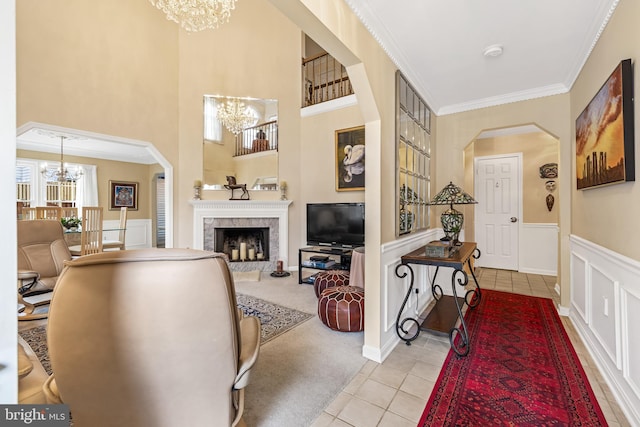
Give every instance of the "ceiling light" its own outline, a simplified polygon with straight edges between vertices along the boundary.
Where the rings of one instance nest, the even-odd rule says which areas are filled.
[[[503,54],[503,46],[498,44],[497,44],[486,47],[484,50],[482,54],[486,57],[497,57]]]
[[[255,125],[256,121],[256,118],[240,99],[236,98],[227,101],[226,104],[220,105],[217,110],[217,116],[218,118],[230,132],[237,136],[241,132],[246,128]]]
[[[235,7],[236,0],[150,0],[151,3],[166,14],[168,19],[180,24],[182,28],[189,32],[194,32],[203,30],[208,28],[215,29],[222,23],[228,22],[231,12]]]
[[[57,134],[53,132],[43,131],[38,130],[38,133],[54,138],[60,138],[60,165],[55,169],[49,168],[46,163],[42,164],[41,173],[47,182],[75,182],[83,176],[83,172],[81,168],[70,169],[67,164],[64,163],[64,156],[63,151],[65,139],[84,139],[79,137]]]

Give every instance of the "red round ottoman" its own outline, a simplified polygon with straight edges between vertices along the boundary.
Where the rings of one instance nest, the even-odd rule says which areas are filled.
[[[362,331],[364,328],[364,289],[359,287],[351,286],[338,286],[324,289],[321,294],[318,303],[318,314],[322,322],[331,329],[344,332],[351,332]]]
[[[323,290],[330,287],[343,286],[349,285],[349,273],[343,270],[330,270],[317,273],[316,277],[314,281],[314,290],[317,298],[319,298]]]

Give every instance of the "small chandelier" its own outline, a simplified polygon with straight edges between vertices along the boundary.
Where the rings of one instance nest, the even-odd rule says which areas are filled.
[[[188,32],[195,32],[210,28],[215,29],[222,23],[228,22],[231,12],[235,7],[236,0],[150,0],[151,3],[166,14],[168,19],[180,24],[182,28]]]
[[[56,135],[60,137],[60,166],[56,169],[50,169],[45,162],[41,169],[41,173],[48,182],[74,182],[78,180],[82,177],[83,173],[81,168],[77,168],[76,170],[70,170],[64,162],[63,153],[64,140],[70,137],[62,135]]]
[[[226,104],[219,105],[217,109],[217,117],[230,132],[237,136],[242,130],[255,124],[256,118],[245,104],[237,98],[227,100]]]

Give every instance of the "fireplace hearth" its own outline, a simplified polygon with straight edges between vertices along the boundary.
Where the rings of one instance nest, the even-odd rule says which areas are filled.
[[[214,251],[227,254],[230,262],[242,262],[249,261],[268,262],[269,258],[269,239],[270,231],[268,227],[223,227],[214,229]]]
[[[239,201],[217,200],[193,200],[189,202],[194,206],[194,239],[193,248],[226,253],[229,257],[229,266],[232,271],[251,271],[258,270],[266,272],[276,271],[277,261],[282,261],[284,270],[288,270],[288,208],[291,201],[261,201],[255,200]],[[257,261],[259,247],[255,249],[256,259],[252,261],[236,262],[232,261],[233,249],[227,242],[227,249],[224,248],[224,239],[221,248],[216,245],[216,229],[268,229],[268,238],[263,236],[263,245],[264,261]],[[251,236],[246,242],[247,258],[249,254]],[[240,254],[240,242],[237,242],[238,257]]]

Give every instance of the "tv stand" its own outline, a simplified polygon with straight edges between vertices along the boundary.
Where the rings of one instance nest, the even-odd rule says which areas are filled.
[[[353,249],[340,247],[314,246],[316,247],[305,247],[299,249],[298,262],[299,273],[298,284],[313,284],[315,278],[315,274],[320,271],[331,270],[349,270],[351,262],[352,252]],[[310,258],[315,254],[327,254],[327,261],[312,261]]]

